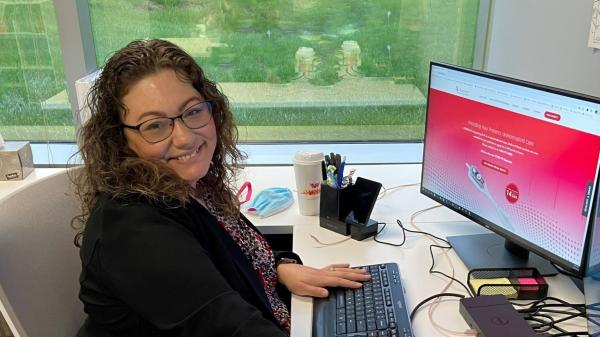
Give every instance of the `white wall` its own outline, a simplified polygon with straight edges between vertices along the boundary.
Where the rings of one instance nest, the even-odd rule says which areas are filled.
[[[493,3],[484,70],[494,73],[600,97],[600,51],[587,47],[593,0],[495,0]]]

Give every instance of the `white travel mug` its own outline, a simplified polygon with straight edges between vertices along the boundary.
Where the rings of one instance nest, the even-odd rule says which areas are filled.
[[[297,193],[298,197],[299,213],[302,215],[319,215],[320,192],[320,188],[322,180],[322,163],[324,159],[323,154],[319,152],[309,152],[299,151],[294,154],[293,161]]]

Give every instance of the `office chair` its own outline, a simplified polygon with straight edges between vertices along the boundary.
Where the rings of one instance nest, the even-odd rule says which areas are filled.
[[[73,186],[64,170],[25,187],[0,201],[0,309],[4,308],[4,317],[13,328],[14,337],[57,337],[74,336],[84,320],[83,306],[78,299],[79,284],[78,279],[81,268],[78,249],[73,244],[74,231],[70,226],[70,222],[74,215],[79,214],[79,205],[73,193]]]

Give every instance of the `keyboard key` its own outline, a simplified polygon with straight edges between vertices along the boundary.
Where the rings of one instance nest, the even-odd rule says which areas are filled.
[[[380,330],[387,329],[387,323],[385,319],[385,317],[379,317],[376,322],[377,326],[377,329]]]
[[[366,322],[367,321],[358,319],[356,321],[356,330],[361,332],[363,331],[367,331],[367,327]]]
[[[377,330],[376,321],[375,319],[369,320],[368,318],[367,321],[367,329],[368,331],[372,331]]]
[[[345,334],[346,332],[346,323],[344,322],[338,322],[337,325],[337,334]]]
[[[337,308],[341,308],[345,307],[345,299],[344,292],[340,291],[338,291],[337,290],[336,295]]]
[[[356,331],[356,324],[354,319],[348,318],[346,322],[346,329],[347,333],[357,332]]]

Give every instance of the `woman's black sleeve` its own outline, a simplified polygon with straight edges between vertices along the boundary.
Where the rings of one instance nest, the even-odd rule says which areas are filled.
[[[119,297],[138,314],[159,329],[178,329],[182,336],[286,336],[284,332],[274,323],[263,316],[261,311],[249,304],[235,291],[231,287],[215,266],[207,253],[188,229],[176,220],[161,214],[159,210],[145,205],[130,205],[126,207],[114,208],[105,213],[105,220],[110,219],[110,226],[121,226],[116,230],[108,230],[104,233],[99,257],[103,276]]]

